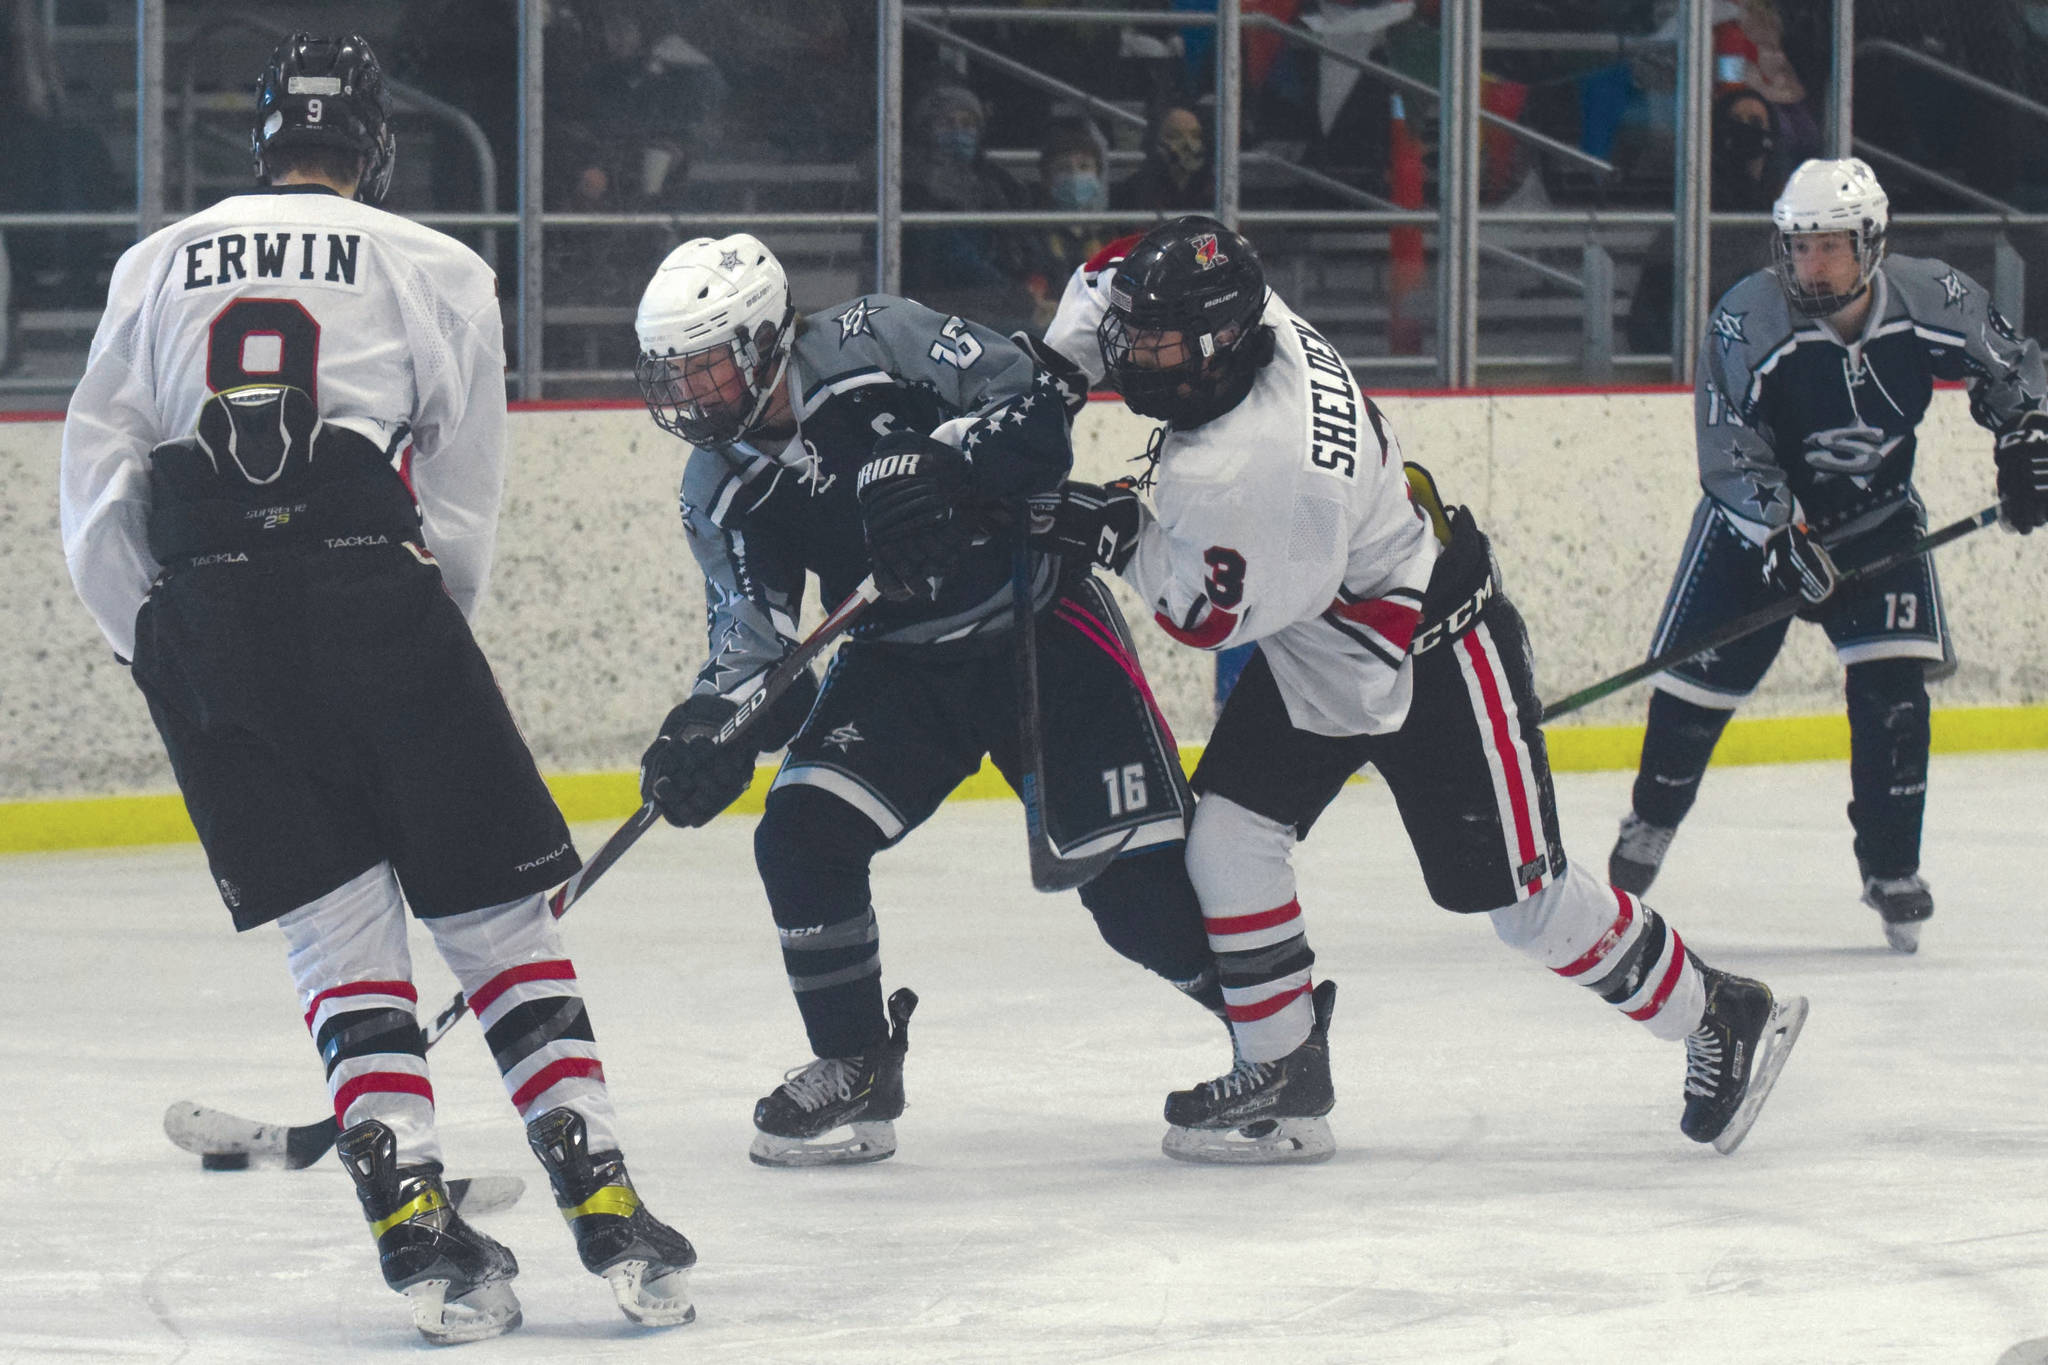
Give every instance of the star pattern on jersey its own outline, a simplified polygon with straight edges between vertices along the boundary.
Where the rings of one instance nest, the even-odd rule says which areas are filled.
[[[1768,521],[1768,514],[1775,509],[1784,508],[1789,515],[1790,501],[1783,485],[1753,480],[1751,484],[1752,492],[1746,502],[1757,509],[1760,519]]]
[[[887,309],[885,305],[875,304],[863,297],[835,317],[840,329],[839,341],[842,346],[854,337],[862,335],[874,336],[872,321],[874,315]]]
[[[721,253],[720,262],[720,267],[725,270],[736,271],[742,268],[742,263],[740,255],[737,251],[726,251]]]
[[[1716,310],[1711,326],[1713,335],[1720,340],[1724,356],[1728,353],[1737,342],[1747,343],[1744,327],[1745,313],[1731,312],[1724,308]]]
[[[1941,285],[1944,291],[1946,305],[1952,308],[1959,307],[1964,299],[1969,296],[1970,291],[1963,282],[1957,271],[1952,268],[1936,281]]]

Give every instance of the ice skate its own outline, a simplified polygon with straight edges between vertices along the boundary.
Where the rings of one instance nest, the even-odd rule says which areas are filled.
[[[1694,1141],[1711,1144],[1721,1154],[1733,1153],[1753,1125],[1803,1027],[1809,1007],[1803,996],[1777,1001],[1765,984],[1713,969],[1693,959],[1706,984],[1706,1009],[1700,1025],[1685,1041],[1687,1064],[1682,1132]]]
[[[1931,892],[1926,882],[1916,873],[1894,878],[1879,877],[1865,872],[1863,880],[1862,902],[1880,914],[1888,945],[1896,951],[1909,954],[1917,952],[1921,925],[1935,912]]]
[[[897,1151],[893,1122],[904,1110],[903,1067],[907,1043],[907,1022],[918,1002],[915,993],[903,987],[889,997],[890,1037],[861,1054],[850,1058],[821,1058],[788,1074],[783,1084],[756,1104],[756,1134],[749,1159],[763,1166],[790,1167],[869,1163],[886,1159]],[[833,1136],[838,1129],[850,1130],[845,1136]]]
[[[552,1110],[528,1126],[528,1142],[550,1177],[557,1205],[573,1232],[584,1267],[609,1282],[622,1312],[636,1324],[654,1327],[687,1324],[696,1318],[688,1287],[688,1272],[698,1257],[687,1238],[652,1215],[638,1197],[618,1151],[589,1152],[585,1120],[575,1110],[564,1107]]]
[[[380,1121],[368,1120],[342,1133],[335,1151],[353,1180],[377,1246],[386,1284],[410,1298],[415,1326],[429,1343],[445,1345],[497,1337],[521,1325],[521,1309],[510,1283],[519,1270],[511,1250],[466,1224],[456,1213],[436,1162],[400,1167],[396,1163],[394,1134]]]
[[[1229,1164],[1270,1164],[1325,1161],[1335,1152],[1334,1141],[1326,1117],[1335,1104],[1326,1043],[1336,987],[1326,980],[1312,992],[1313,1022],[1308,1038],[1293,1052],[1274,1062],[1239,1061],[1231,1072],[1190,1089],[1169,1094],[1164,1115],[1170,1127],[1162,1142],[1162,1151],[1171,1158],[1191,1162]]]
[[[1621,822],[1617,840],[1609,859],[1608,880],[1611,885],[1637,896],[1645,895],[1658,873],[1677,829],[1651,825],[1631,811]]]

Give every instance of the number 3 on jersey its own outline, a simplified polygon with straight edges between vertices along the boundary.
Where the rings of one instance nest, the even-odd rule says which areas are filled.
[[[296,300],[240,298],[223,308],[210,325],[207,360],[207,386],[216,393],[249,385],[287,385],[301,389],[317,402],[317,372],[320,326]]]
[[[1213,546],[1204,553],[1204,560],[1209,570],[1206,586],[1206,595],[1214,606],[1223,610],[1233,610],[1243,598],[1246,562],[1240,553],[1227,547]]]

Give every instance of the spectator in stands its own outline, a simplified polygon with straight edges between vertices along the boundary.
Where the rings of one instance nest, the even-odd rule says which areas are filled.
[[[0,212],[106,211],[116,208],[114,188],[121,181],[106,145],[95,131],[66,117],[61,76],[43,22],[40,0],[0,0]],[[104,231],[87,228],[9,231],[7,245],[12,261],[12,305],[47,308],[97,307],[103,300],[115,253]]]
[[[1110,207],[1107,141],[1092,120],[1077,115],[1054,118],[1040,147],[1036,208],[1069,212],[1100,212]],[[1051,322],[1071,273],[1119,234],[1108,221],[1098,220],[1037,229],[1028,234],[1032,247],[1026,283],[1035,303],[1031,329],[1039,334]]]
[[[1766,102],[1773,121],[1773,137],[1783,152],[1787,169],[1821,153],[1821,133],[1805,88],[1784,48],[1784,23],[1776,0],[1736,0],[1740,16],[1715,25],[1714,35],[1717,93],[1745,87]]]
[[[1713,102],[1710,205],[1713,211],[1760,214],[1758,225],[1715,229],[1709,239],[1709,299],[1715,299],[1768,259],[1768,213],[1786,174],[1777,144],[1771,106],[1757,91],[1743,85],[1722,89]],[[1671,348],[1675,283],[1672,234],[1665,232],[1652,243],[1631,306],[1627,326],[1628,351],[1640,354],[1662,354]]]
[[[981,141],[987,115],[979,97],[962,85],[947,83],[934,86],[917,101],[905,126],[904,208],[915,211],[1004,212],[1030,208],[1029,197],[1016,179],[985,156]],[[906,229],[903,235],[904,292],[942,312],[971,316],[1007,332],[1030,323],[1034,309],[1026,282],[1029,272],[1029,240],[1014,229],[965,225]]]
[[[1210,164],[1210,140],[1199,115],[1190,105],[1166,104],[1154,111],[1144,137],[1145,159],[1135,174],[1116,188],[1112,201],[1119,207],[1168,215],[1189,212],[1207,212],[1214,208],[1214,187]]]

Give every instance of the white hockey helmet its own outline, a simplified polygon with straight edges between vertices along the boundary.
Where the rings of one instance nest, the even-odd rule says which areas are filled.
[[[1889,219],[1889,200],[1869,165],[1857,157],[1834,160],[1806,160],[1793,172],[1773,206],[1774,266],[1794,310],[1810,318],[1830,315],[1854,302],[1868,287],[1884,255]],[[1799,282],[1792,258],[1790,239],[1795,235],[1844,232],[1852,236],[1860,276],[1854,288],[1844,293],[1818,291]]]
[[[720,238],[698,238],[678,246],[664,259],[644,291],[635,319],[640,349],[635,375],[656,424],[696,445],[727,445],[750,433],[765,414],[787,365],[795,314],[785,271],[770,250],[754,236],[742,233]],[[737,377],[714,392],[704,378],[728,354]],[[685,374],[696,378],[696,393]]]

